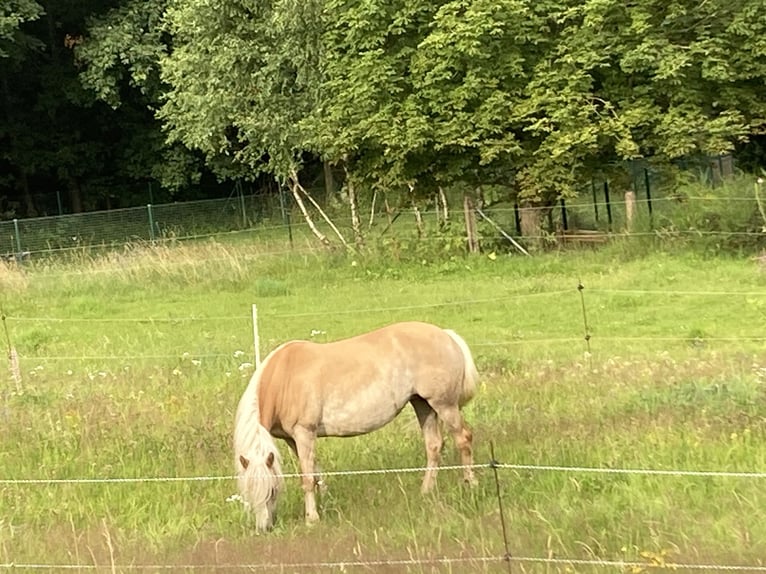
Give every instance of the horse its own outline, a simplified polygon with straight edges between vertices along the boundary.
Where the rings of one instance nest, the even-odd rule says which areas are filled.
[[[392,421],[408,403],[413,407],[424,437],[427,465],[421,488],[424,493],[430,491],[435,484],[443,443],[439,420],[452,435],[461,457],[464,481],[474,486],[472,434],[460,411],[476,392],[478,373],[469,348],[465,341],[454,331],[423,322],[400,322],[346,339],[325,343],[297,340],[283,343],[270,353],[253,375],[239,402],[235,417],[234,438],[235,469],[241,498],[254,517],[258,531],[270,530],[274,523],[278,496],[284,488],[280,457],[274,438],[283,439],[297,456],[300,465],[305,507],[305,521],[310,524],[319,520],[314,491],[318,483],[314,448],[317,437],[350,437],[372,432]]]

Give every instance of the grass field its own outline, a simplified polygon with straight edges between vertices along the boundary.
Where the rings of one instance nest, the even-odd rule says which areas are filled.
[[[292,338],[338,339],[398,320],[428,320],[459,331],[472,348],[484,382],[465,414],[474,428],[477,463],[490,461],[490,440],[500,463],[638,469],[766,472],[766,275],[755,260],[657,252],[642,256],[619,244],[597,252],[550,253],[528,258],[500,255],[403,261],[301,252],[265,256],[262,244],[213,241],[165,248],[132,248],[120,254],[0,269],[0,285],[8,335],[20,357],[21,385],[4,375],[0,458],[0,563],[22,565],[83,565],[83,571],[134,571],[143,564],[165,566],[141,571],[227,572],[223,565],[481,557],[505,554],[492,471],[479,470],[480,487],[464,490],[457,471],[442,471],[436,494],[420,496],[420,473],[329,477],[318,527],[302,523],[302,494],[297,479],[288,480],[275,532],[257,537],[237,502],[226,501],[235,491],[230,443],[234,408],[253,370],[252,302],[258,305],[262,352]],[[640,563],[632,568],[559,563],[517,562],[516,572],[637,572],[667,563],[766,566],[766,478],[656,475],[505,469],[498,471],[513,557],[623,561]],[[378,433],[352,439],[322,439],[317,447],[325,471],[418,467],[425,459],[414,415],[408,410]],[[365,571],[506,571],[502,562],[371,566]],[[216,480],[91,483],[12,483],[9,479],[129,478],[212,477]],[[452,442],[446,440],[444,463],[457,462]],[[298,470],[289,452],[282,448],[288,473]],[[591,352],[586,354],[583,303],[586,311]],[[275,571],[312,571],[317,568],[275,567]]]

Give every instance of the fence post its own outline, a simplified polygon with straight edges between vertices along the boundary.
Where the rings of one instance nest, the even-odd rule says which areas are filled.
[[[651,223],[653,212],[650,187],[650,179],[649,172],[648,168],[644,168],[644,175],[647,201],[648,211],[650,218],[650,223]]]
[[[58,211],[59,216],[63,215],[63,206],[61,198],[61,194],[59,190],[56,191],[56,192]]]
[[[22,259],[22,251],[18,219],[14,218],[13,220],[14,226],[14,230],[16,242],[16,246],[17,254],[16,258],[19,263]]]
[[[610,199],[609,194],[609,185],[607,179],[604,182],[604,191],[607,214],[608,226],[609,231],[611,231],[612,221],[612,215]]]
[[[636,194],[633,190],[625,192],[626,221],[626,227],[627,231],[631,231],[633,226],[633,222],[636,209]]]
[[[252,304],[252,319],[253,323],[254,343],[254,349],[255,353],[254,357],[255,361],[255,366],[256,370],[260,368],[261,362],[260,347],[260,343],[258,323],[258,319],[257,308],[256,304]]]
[[[149,221],[150,239],[153,243],[155,240],[155,227],[152,206],[151,202],[150,204],[147,204],[147,208]]]
[[[595,215],[595,222],[598,223],[599,221],[599,215],[597,195],[595,181],[592,177],[591,182],[591,186]]]
[[[514,202],[514,215],[516,230],[518,236],[522,236],[522,232],[519,208],[518,202]]]
[[[240,203],[242,215],[242,221],[243,229],[247,229],[248,226],[246,210],[244,193],[240,184],[239,187],[239,191]]]

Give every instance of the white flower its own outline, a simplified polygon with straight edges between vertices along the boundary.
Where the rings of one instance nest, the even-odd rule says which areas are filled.
[[[201,365],[201,360],[194,359],[190,362],[195,366],[197,366]]]
[[[326,331],[314,329],[312,329],[311,332],[311,337],[314,337],[320,335],[325,335],[326,333]]]
[[[243,356],[245,354],[244,352],[240,350],[236,350],[233,355],[236,358]]]
[[[171,373],[175,376],[179,376],[183,373],[182,372],[180,369],[176,368]]]
[[[252,363],[246,362],[241,363],[238,368],[240,371],[244,371],[244,370],[252,367],[253,366]]]

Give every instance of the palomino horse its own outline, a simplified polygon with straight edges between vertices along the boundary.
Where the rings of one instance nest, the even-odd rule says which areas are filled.
[[[420,322],[396,323],[349,339],[323,344],[306,341],[293,341],[283,344],[270,353],[253,376],[238,405],[234,434],[235,464],[241,496],[254,515],[258,530],[267,530],[273,525],[277,498],[283,486],[280,457],[272,436],[284,439],[299,459],[305,496],[305,516],[307,523],[319,520],[315,498],[316,476],[314,446],[316,438],[325,436],[348,437],[367,433],[380,428],[395,418],[408,402],[413,406],[425,440],[427,464],[422,490],[429,491],[435,483],[442,445],[439,419],[453,436],[462,460],[465,481],[474,485],[472,435],[459,410],[475,393],[478,376],[468,345],[455,332]]]

